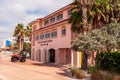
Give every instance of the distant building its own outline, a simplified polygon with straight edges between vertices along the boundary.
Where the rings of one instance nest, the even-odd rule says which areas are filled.
[[[0,48],[5,48],[5,40],[1,40],[0,43]]]
[[[7,47],[11,45],[11,41],[10,40],[6,40],[5,43],[6,48]]]
[[[9,38],[5,39],[2,39],[0,42],[0,48],[5,48],[9,46],[13,43],[13,38]]]

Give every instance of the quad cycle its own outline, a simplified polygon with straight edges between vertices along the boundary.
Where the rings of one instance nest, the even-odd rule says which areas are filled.
[[[23,51],[19,53],[13,53],[15,54],[11,55],[11,62],[15,62],[19,61],[22,62],[26,62],[26,55],[27,54],[23,53]]]

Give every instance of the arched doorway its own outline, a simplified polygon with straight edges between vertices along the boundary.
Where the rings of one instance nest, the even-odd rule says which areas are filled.
[[[49,52],[49,62],[54,63],[55,63],[55,49],[50,49]]]

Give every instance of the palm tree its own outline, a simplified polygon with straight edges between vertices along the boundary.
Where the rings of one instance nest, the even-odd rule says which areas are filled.
[[[120,19],[120,14],[119,16],[120,12],[120,0],[119,1],[117,0],[94,0],[93,6],[92,4],[88,9],[89,16],[90,18],[88,22],[90,21],[91,23],[90,24],[94,25],[92,26],[96,28],[97,27],[102,27],[102,26],[110,23],[112,18],[113,19],[114,19],[118,22]]]
[[[76,23],[78,24],[79,24],[79,27],[81,27],[80,30],[82,27],[83,31],[89,30],[87,29],[91,28],[89,29],[94,28],[100,28],[105,25],[110,23],[111,21],[111,19],[115,19],[118,22],[120,22],[120,0],[93,0],[95,1],[91,0],[74,0],[76,1],[72,4],[73,6],[73,12],[71,17],[69,22],[72,23],[74,23],[74,24],[72,24],[72,28],[75,32],[75,29],[79,34],[78,27],[77,29],[75,25],[76,22],[74,22],[76,21],[71,19],[71,18],[76,18],[75,17],[74,17],[75,13],[79,12],[82,8],[82,13],[80,13],[80,15],[76,17],[77,18],[79,18],[83,20],[79,20],[81,21]],[[92,5],[90,4],[91,2],[92,4]],[[82,17],[82,18],[80,17],[81,15]],[[76,20],[78,21],[77,19]]]
[[[28,25],[25,30],[25,36],[28,37],[29,41],[31,41],[31,33],[32,27]]]
[[[82,10],[77,11],[73,12],[69,20],[69,23],[71,23],[71,30],[75,33],[82,33],[83,32],[83,28],[82,17]]]
[[[89,9],[88,5],[91,5],[93,2],[93,0],[76,0],[79,2],[82,9],[82,16],[83,28],[84,34],[86,34],[86,32],[88,29],[87,22],[88,24],[87,19],[88,21],[87,17],[88,7]]]
[[[72,5],[73,5],[72,12],[72,14],[70,18],[69,23],[71,23],[71,29],[73,32],[82,33],[86,35],[87,29],[88,31],[87,20],[88,20],[87,17],[87,9],[89,4],[92,3],[92,0],[75,0]],[[86,52],[83,52],[82,57],[83,55],[82,59],[83,63],[82,61],[82,69],[86,69],[87,67],[87,56]]]
[[[87,14],[88,10],[87,6],[92,3],[93,0],[78,0],[78,1],[80,4],[82,8],[82,15],[83,29],[84,33],[82,34],[86,35],[86,31],[88,30],[87,22],[88,18],[87,20]],[[87,62],[88,56],[86,51],[81,51],[83,52],[82,57],[82,62],[81,69],[85,69],[86,71],[87,67]]]
[[[71,30],[74,32],[81,33],[85,33],[86,35],[86,32],[88,29],[89,28],[88,23],[89,20],[92,20],[93,14],[91,15],[90,13],[93,11],[89,12],[91,10],[90,7],[90,6],[93,2],[93,0],[74,0],[74,1],[71,5],[74,7],[70,10],[72,10],[72,14],[69,20],[69,23],[71,23]]]
[[[14,32],[13,36],[16,37],[16,41],[18,45],[20,52],[23,48],[23,44],[25,35],[25,32],[24,25],[21,23],[17,25],[14,31]]]
[[[73,11],[69,21],[72,25],[71,26],[72,31],[80,33],[81,31],[85,36],[86,34],[87,29],[88,30],[90,24],[93,27],[100,27],[104,25],[105,24],[111,23],[110,22],[111,18],[114,18],[115,20],[116,13],[120,12],[120,0],[93,0],[95,1],[91,0],[74,0],[76,1],[72,4],[73,6],[72,12]],[[85,69],[87,65],[87,55],[85,51],[83,54],[83,60],[81,61],[84,61],[82,65],[83,69]],[[118,17],[117,20],[120,21],[120,17]],[[91,2],[92,4],[92,5],[90,4]]]
[[[82,10],[80,4],[77,0],[75,0],[71,5],[74,7],[70,10],[72,11],[71,16],[69,20],[69,22],[71,25],[71,30],[75,33],[79,33],[83,32],[82,24],[83,26],[82,21]]]

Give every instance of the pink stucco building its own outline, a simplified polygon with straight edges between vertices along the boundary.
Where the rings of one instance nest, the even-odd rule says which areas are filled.
[[[71,26],[68,22],[68,19],[69,21],[72,6],[70,5],[68,5],[54,12],[43,18],[39,18],[35,20],[28,24],[32,26],[32,44],[31,59],[45,63],[45,62],[49,63],[62,64],[72,64],[77,65],[81,64],[81,53],[77,53],[73,54],[73,51],[71,49],[71,42],[73,38],[71,30]]]

